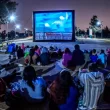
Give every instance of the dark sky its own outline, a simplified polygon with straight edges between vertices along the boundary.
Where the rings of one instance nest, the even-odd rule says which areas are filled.
[[[110,0],[14,0],[17,1],[19,4],[17,8],[16,14],[18,17],[16,22],[22,25],[22,29],[26,27],[27,28],[32,29],[32,12],[35,11],[53,10],[75,10],[76,12],[76,16],[75,20],[76,26],[81,27],[79,28],[84,29],[88,28],[90,20],[93,15],[97,15],[102,22],[103,20],[103,25],[106,26],[110,27]],[[10,30],[12,28],[11,24],[10,26]]]

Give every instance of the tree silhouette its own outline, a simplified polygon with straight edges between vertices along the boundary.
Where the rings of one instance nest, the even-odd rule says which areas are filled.
[[[15,2],[10,0],[0,0],[0,28],[2,24],[6,24],[6,23],[8,20],[8,16],[12,13],[16,11],[16,6],[19,5]]]
[[[97,25],[98,21],[99,21],[97,16],[95,14],[91,19],[89,25],[90,23],[90,26],[93,31],[93,33],[99,32],[101,29],[101,25],[103,24]]]

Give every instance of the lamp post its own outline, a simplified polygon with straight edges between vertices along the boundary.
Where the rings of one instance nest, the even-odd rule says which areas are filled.
[[[21,26],[18,24],[16,24],[15,27],[15,39],[16,37],[16,29],[20,29]]]
[[[7,44],[8,42],[8,36],[9,26],[9,22],[14,22],[15,21],[15,17],[16,16],[12,15],[8,17],[8,21],[6,22],[7,26]]]
[[[24,28],[25,30],[25,34],[26,32],[25,37],[29,36],[28,33],[28,28]]]
[[[97,26],[100,26],[101,30],[101,38],[103,38],[103,27],[102,23],[103,21],[100,22],[99,20],[97,23]]]

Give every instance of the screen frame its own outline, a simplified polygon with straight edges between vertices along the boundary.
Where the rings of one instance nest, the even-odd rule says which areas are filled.
[[[61,42],[67,42],[74,41],[75,43],[75,10],[56,10],[52,11],[33,11],[33,42],[50,42],[54,41]],[[35,15],[37,13],[56,13],[57,12],[72,12],[72,39],[70,40],[55,40],[57,39],[49,40],[36,40],[35,37],[35,33],[36,35],[35,30],[35,24],[36,20]],[[51,31],[50,33],[52,33]],[[55,32],[54,31],[54,33],[55,33]],[[57,32],[56,31],[56,33],[57,33]]]

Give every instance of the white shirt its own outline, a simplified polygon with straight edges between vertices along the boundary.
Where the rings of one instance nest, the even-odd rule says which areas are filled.
[[[35,89],[33,92],[33,89],[28,85],[26,81],[22,79],[23,80],[21,80],[17,83],[15,84],[17,85],[12,84],[15,86],[13,90],[18,90],[19,88],[22,93],[24,92],[25,95],[25,93],[23,89],[27,89],[29,96],[34,99],[43,99],[44,97],[42,94],[43,91],[42,91],[45,86],[46,88],[46,84],[44,79],[40,77],[39,77],[34,81],[33,82],[34,87],[35,85]]]

